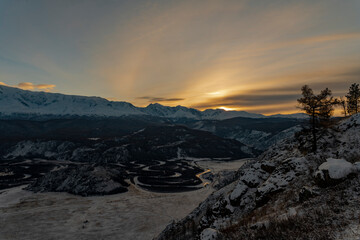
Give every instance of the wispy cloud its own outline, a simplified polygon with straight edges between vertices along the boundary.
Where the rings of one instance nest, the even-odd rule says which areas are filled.
[[[318,44],[322,44],[334,42],[338,41],[355,40],[360,39],[360,32],[352,32],[348,33],[340,33],[334,34],[318,35],[307,37],[299,37],[298,39],[286,41],[280,41],[273,44],[269,44],[269,45],[264,47],[254,46],[253,48],[249,48],[240,52],[242,57],[247,56],[249,57],[254,56],[260,56],[265,54],[270,51],[278,50],[282,49],[291,48],[302,46],[308,46]]]
[[[137,97],[137,99],[140,99],[149,100],[147,101],[152,103],[155,102],[177,102],[185,100],[184,98],[170,98],[154,97],[145,96],[141,97]]]

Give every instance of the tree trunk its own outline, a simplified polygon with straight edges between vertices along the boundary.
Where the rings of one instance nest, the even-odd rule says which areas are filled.
[[[316,122],[315,113],[315,109],[313,109],[312,116],[312,133],[313,137],[312,146],[312,151],[315,152],[317,151],[317,144],[316,129]]]

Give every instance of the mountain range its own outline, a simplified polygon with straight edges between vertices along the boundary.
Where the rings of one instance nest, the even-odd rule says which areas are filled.
[[[0,86],[0,116],[2,119],[17,118],[27,119],[41,116],[51,118],[59,118],[80,116],[114,117],[136,115],[145,115],[159,117],[181,119],[212,120],[223,120],[237,117],[256,118],[269,118],[273,117],[282,118],[306,118],[305,114],[293,114],[285,115],[279,114],[270,116],[242,111],[227,111],[220,109],[209,109],[202,111],[195,109],[182,106],[170,107],[155,103],[151,104],[146,107],[137,107],[128,102],[118,101],[110,101],[104,98],[60,94],[58,93],[36,92],[5,86]]]

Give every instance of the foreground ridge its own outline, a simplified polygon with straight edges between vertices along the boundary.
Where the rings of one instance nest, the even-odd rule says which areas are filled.
[[[360,229],[358,224],[360,212],[359,208],[360,182],[359,168],[360,164],[360,151],[358,147],[360,143],[360,113],[340,122],[335,126],[328,130],[319,141],[319,151],[315,153],[307,153],[299,144],[306,136],[299,134],[295,137],[283,140],[265,152],[257,159],[242,166],[231,183],[216,191],[195,209],[190,215],[178,222],[172,222],[156,239],[264,239],[354,239],[360,237]]]

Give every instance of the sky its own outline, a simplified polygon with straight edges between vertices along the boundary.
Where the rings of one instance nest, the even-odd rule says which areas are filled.
[[[360,0],[354,0],[255,0],[166,0],[162,1],[80,0],[0,0],[0,83],[29,90],[56,92],[60,93],[103,97],[111,100],[132,102],[135,106],[144,106],[156,102],[170,106],[182,105],[199,109],[219,108],[268,114],[298,112],[296,101],[300,97],[302,85],[307,84],[317,92],[329,86],[335,96],[345,95],[351,83],[360,83]]]

